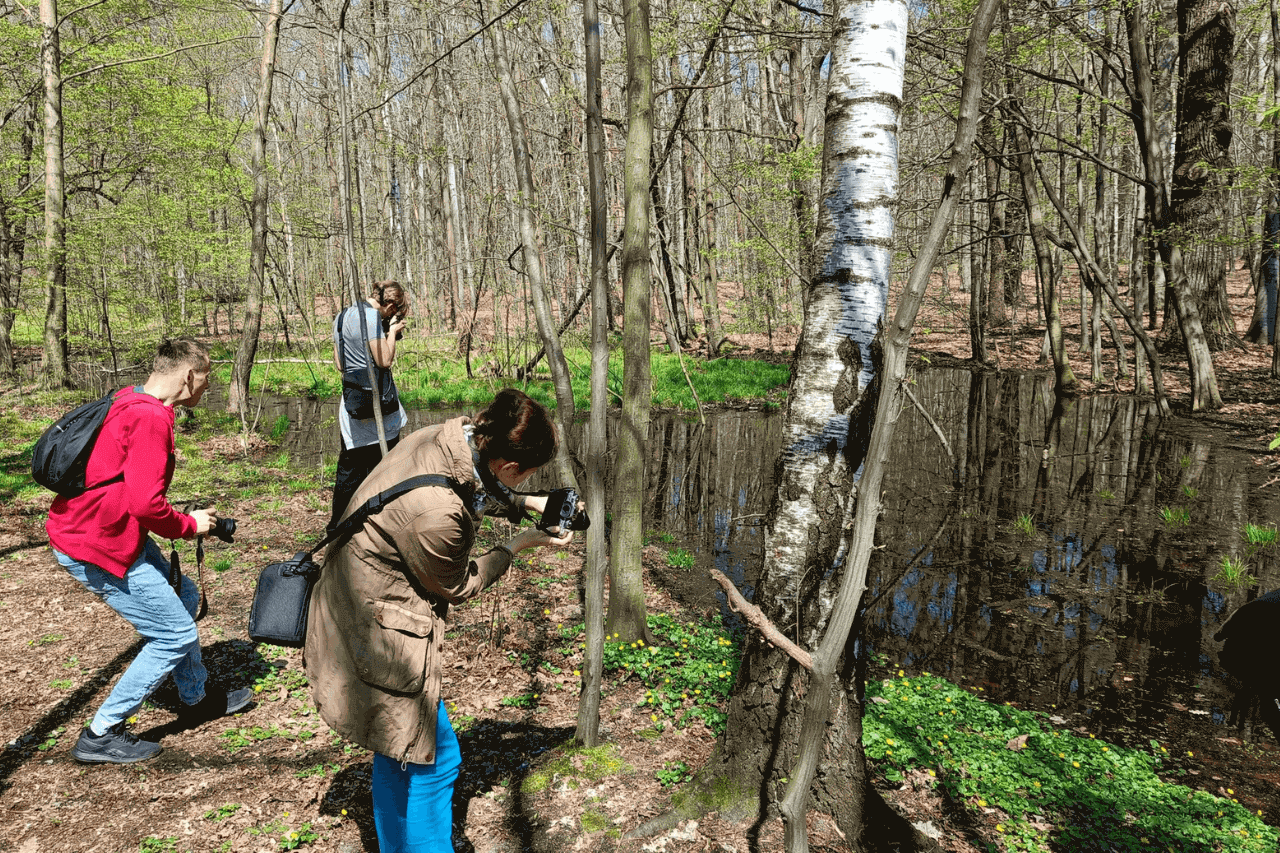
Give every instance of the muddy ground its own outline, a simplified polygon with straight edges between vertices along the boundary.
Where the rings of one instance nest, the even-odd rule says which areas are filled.
[[[201,624],[206,662],[214,679],[232,686],[259,684],[258,704],[241,716],[184,728],[163,694],[142,711],[133,729],[166,747],[157,761],[129,767],[83,767],[69,757],[74,738],[137,649],[133,630],[54,565],[44,534],[45,496],[0,504],[0,740],[6,744],[0,759],[0,851],[174,851],[376,850],[369,795],[370,755],[338,741],[316,717],[301,679],[300,652],[251,645],[245,631],[253,581],[260,566],[293,553],[301,537],[323,528],[328,493],[293,493],[289,473],[263,468],[280,486],[271,500],[225,498],[218,509],[242,521],[234,544],[208,546],[210,614]],[[602,714],[615,760],[603,775],[575,769],[538,795],[521,792],[533,760],[572,736],[576,718],[578,657],[558,639],[558,626],[580,621],[581,541],[563,556],[536,555],[476,602],[455,610],[446,655],[445,695],[461,735],[465,763],[457,800],[463,845],[485,853],[516,853],[540,838],[547,850],[781,851],[781,822],[769,821],[756,836],[714,814],[654,838],[631,840],[617,837],[663,811],[671,796],[656,774],[677,759],[697,767],[713,749],[713,735],[699,724],[657,732],[636,703],[642,691],[634,682],[609,687]],[[1171,745],[1195,753],[1186,763],[1192,782],[1214,791],[1231,782],[1243,802],[1280,826],[1280,750],[1248,745],[1188,716],[1185,731],[1170,732]],[[1192,420],[1255,451],[1258,464],[1274,468],[1276,457],[1265,448],[1280,427],[1280,385],[1269,377],[1270,347],[1244,345],[1216,356],[1225,409]],[[941,828],[947,850],[969,851],[992,839],[992,829],[924,789],[884,786],[886,796],[913,818]],[[961,362],[968,356],[964,297],[953,284],[949,298],[931,297],[920,319],[916,358]],[[1021,308],[1015,324],[993,335],[1002,367],[1036,369],[1043,328]],[[662,586],[663,548],[645,548],[649,609],[689,616]],[[785,360],[794,344],[795,328],[775,333],[771,351],[761,337],[732,336],[738,352]],[[832,822],[817,813],[810,820],[814,850],[846,850]],[[1186,368],[1176,355],[1166,356],[1166,379],[1176,408],[1186,408]],[[1090,384],[1086,357],[1073,349],[1073,360],[1089,394],[1126,390],[1123,379]],[[1232,277],[1241,333],[1248,324],[1246,275]],[[244,452],[224,440],[201,447],[202,454],[227,457]],[[0,386],[5,407],[21,405],[12,386]],[[265,459],[270,448],[250,450]]]

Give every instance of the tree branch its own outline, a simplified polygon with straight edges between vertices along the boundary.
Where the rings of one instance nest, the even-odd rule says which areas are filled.
[[[766,641],[782,650],[808,671],[812,671],[813,663],[811,655],[781,633],[757,607],[745,599],[732,582],[719,570],[711,569],[708,574],[724,589],[730,608],[735,612],[742,614],[750,624],[762,634]]]

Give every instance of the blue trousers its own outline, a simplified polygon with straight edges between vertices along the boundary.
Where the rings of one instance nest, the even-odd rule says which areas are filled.
[[[199,605],[199,592],[196,584],[190,577],[183,576],[181,597],[168,583],[169,565],[156,544],[148,536],[141,554],[121,579],[93,564],[79,561],[54,549],[57,560],[72,576],[134,626],[145,642],[142,649],[120,678],[90,725],[96,735],[133,715],[168,674],[172,673],[181,700],[190,705],[204,698],[207,672],[202,662],[198,631],[193,619]]]
[[[462,764],[458,739],[452,727],[442,699],[437,716],[435,764],[405,764],[379,753],[374,754],[372,782],[374,820],[381,853],[453,853],[452,836],[452,806],[454,786]]]

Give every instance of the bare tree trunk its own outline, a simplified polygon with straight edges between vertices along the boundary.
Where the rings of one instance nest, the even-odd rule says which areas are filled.
[[[0,373],[10,373],[16,369],[12,343],[12,333],[19,301],[25,261],[29,214],[19,207],[5,204],[0,214],[3,239],[3,245],[0,250],[0,313]],[[36,99],[34,95],[28,98],[22,109],[19,156],[15,166],[18,187],[27,186],[30,182],[33,156],[36,115]]]
[[[590,288],[592,303],[591,409],[588,427],[585,474],[588,515],[603,521],[606,512],[604,470],[607,463],[608,362],[607,201],[606,195],[601,85],[601,46],[597,0],[583,0],[586,77],[585,105],[590,199]],[[584,656],[575,741],[584,746],[597,746],[600,741],[600,709],[604,631],[604,582],[608,568],[608,549],[604,523],[597,523],[587,530],[584,612],[586,648]]]
[[[1179,320],[1199,318],[1199,328],[1182,326],[1193,380],[1193,399],[1206,408],[1220,407],[1211,360],[1199,350],[1201,336],[1209,350],[1220,350],[1238,342],[1229,310],[1224,312],[1227,251],[1219,237],[1228,201],[1231,161],[1229,146],[1234,132],[1229,109],[1235,49],[1235,8],[1233,0],[1181,0],[1177,3],[1181,61],[1177,135],[1171,202],[1170,238],[1183,258],[1180,273],[1171,274],[1178,303],[1192,303],[1178,306]]]
[[[1267,189],[1262,232],[1263,253],[1259,280],[1257,322],[1251,325],[1247,339],[1253,342],[1276,343],[1277,294],[1280,289],[1280,120],[1273,119],[1271,130],[1271,172],[1267,180]],[[1272,82],[1271,105],[1273,109],[1280,105],[1280,2],[1270,0],[1270,51],[1268,57]]]
[[[982,90],[982,67],[990,31],[999,0],[982,0],[977,10],[968,45],[966,68],[954,144],[942,198],[935,212],[885,342],[883,375],[875,385],[879,400],[862,412],[864,417],[874,412],[861,478],[855,487],[856,509],[849,526],[847,509],[838,562],[848,562],[819,647],[813,655],[812,675],[805,704],[800,741],[802,746],[780,807],[784,820],[787,853],[807,853],[807,800],[830,734],[828,728],[833,713],[832,701],[839,687],[839,663],[848,649],[866,579],[871,553],[876,549],[875,530],[882,507],[881,488],[893,441],[898,414],[905,406],[906,365],[911,329],[927,288],[930,271],[947,235],[968,166],[976,130]],[[856,835],[845,830],[857,849],[882,846],[894,850],[931,844],[920,831],[910,832],[904,825],[888,832],[863,824]],[[880,35],[893,28],[881,25]]]
[[[228,412],[241,414],[242,426],[249,407],[249,388],[251,373],[259,341],[264,289],[264,276],[268,235],[267,228],[269,193],[266,159],[266,132],[269,125],[275,61],[283,4],[283,0],[271,0],[265,13],[256,118],[252,144],[252,174],[253,178],[251,264],[241,341],[234,361],[228,397]]]
[[[648,630],[640,557],[643,535],[643,509],[645,493],[645,467],[651,405],[650,345],[651,299],[649,244],[649,215],[650,153],[653,137],[652,57],[650,38],[648,0],[625,0],[627,136],[625,156],[625,221],[623,233],[622,266],[624,309],[623,341],[624,363],[622,412],[616,458],[614,517],[610,571],[610,588],[606,631],[626,641],[653,640]]]
[[[39,10],[42,27],[41,58],[44,94],[45,212],[45,269],[46,300],[43,338],[42,383],[47,387],[70,387],[66,282],[66,242],[61,64],[57,0],[40,0]]]
[[[908,13],[905,3],[877,0],[842,7],[835,23],[816,249],[818,262],[804,298],[804,331],[797,351],[773,507],[767,516],[764,572],[754,597],[774,626],[794,644],[818,649],[811,679],[770,644],[751,638],[730,707],[728,725],[716,759],[699,778],[727,777],[753,813],[764,814],[782,776],[792,779],[781,807],[787,826],[787,850],[803,851],[806,799],[833,815],[853,850],[907,850],[928,843],[886,806],[869,783],[861,742],[861,709],[857,702],[858,662],[848,639],[863,586],[878,506],[879,479],[858,478],[864,461],[881,472],[882,456],[867,454],[882,387],[879,328],[885,311],[897,181],[896,142]],[[946,232],[946,219],[934,236],[933,253],[917,264],[917,286],[925,282]],[[958,191],[969,149],[958,144],[959,169],[943,184],[948,195]],[[970,142],[981,77],[966,100]],[[981,74],[980,59],[970,73]]]
[[[1062,396],[1070,396],[1079,392],[1078,382],[1068,360],[1061,322],[1061,303],[1044,220],[1044,213],[1036,185],[1034,165],[1032,161],[1030,132],[1016,116],[1010,123],[1018,154],[1014,156],[1020,171],[1031,237],[1036,259],[1038,274],[1045,288],[1045,312],[1047,336],[1056,374],[1056,393]]]
[[[708,359],[716,356],[723,341],[718,294],[717,253],[717,228],[716,203],[710,165],[703,153],[703,214],[702,239],[703,304],[706,321]],[[703,98],[703,128],[710,128],[710,98]]]

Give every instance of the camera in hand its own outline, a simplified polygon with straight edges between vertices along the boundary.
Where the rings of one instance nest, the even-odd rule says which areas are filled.
[[[384,336],[390,334],[390,328],[393,321],[389,318],[383,317],[381,323]],[[403,329],[396,331],[395,339],[398,341],[403,338]],[[403,316],[397,316],[394,320],[397,322],[403,319]]]
[[[236,531],[237,523],[235,519],[231,518],[219,517],[209,531],[211,535],[216,537],[222,541],[228,543],[232,543],[234,535]]]
[[[548,495],[546,507],[537,525],[538,529],[545,531],[558,527],[562,534],[569,531],[589,529],[590,520],[585,511],[578,508],[579,496],[575,489],[568,488],[551,491]]]

